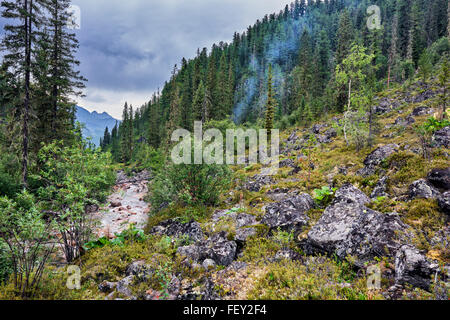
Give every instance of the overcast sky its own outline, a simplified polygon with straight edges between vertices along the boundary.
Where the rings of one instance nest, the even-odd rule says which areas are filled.
[[[81,73],[89,80],[85,91],[86,97],[78,101],[80,105],[92,111],[107,112],[117,118],[121,118],[123,105],[126,100],[137,108],[149,100],[152,94],[168,80],[174,64],[180,62],[182,57],[191,58],[195,56],[197,48],[211,48],[212,44],[222,41],[231,42],[234,31],[241,32],[266,14],[280,11],[289,0],[136,0],[74,0],[73,4],[81,8],[81,29],[76,31],[80,44],[79,56]]]

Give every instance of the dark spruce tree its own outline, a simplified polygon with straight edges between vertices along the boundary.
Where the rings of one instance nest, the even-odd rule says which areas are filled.
[[[21,146],[22,178],[23,185],[26,186],[28,178],[29,152],[30,130],[30,125],[32,109],[31,102],[31,79],[33,64],[32,58],[34,53],[37,36],[44,19],[43,6],[44,0],[17,0],[13,1],[1,1],[2,17],[8,21],[4,28],[5,33],[2,40],[1,48],[5,51],[3,59],[4,66],[12,72],[12,76],[19,82],[20,94],[23,98],[21,102],[16,105],[17,110],[16,115],[20,114],[21,120],[21,128],[15,128],[21,130],[20,139]]]

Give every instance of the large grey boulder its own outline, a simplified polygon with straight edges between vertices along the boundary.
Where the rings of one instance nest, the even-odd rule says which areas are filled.
[[[201,228],[200,224],[194,221],[187,223],[182,223],[176,220],[171,219],[163,222],[158,225],[154,227],[150,230],[150,234],[155,234],[164,235],[175,238],[180,238],[184,236],[189,237],[193,241],[197,242],[204,239],[204,235]]]
[[[441,210],[446,214],[450,216],[450,191],[443,193],[438,199],[438,203]]]
[[[350,255],[356,258],[355,264],[361,268],[365,262],[372,261],[375,257],[394,256],[400,244],[399,236],[407,230],[407,226],[401,221],[398,215],[394,213],[388,214],[384,214],[367,208],[364,204],[369,202],[368,197],[363,197],[361,194],[354,191],[352,195],[348,197],[343,196],[345,190],[353,190],[349,186],[345,186],[345,188],[338,191],[338,195],[343,194],[335,200],[331,206],[327,208],[322,216],[313,228],[309,231],[306,241],[306,250],[310,253],[323,253],[332,255],[336,254],[339,258],[344,259]]]
[[[450,167],[443,169],[434,169],[428,174],[427,179],[433,186],[439,189],[446,191],[450,190]]]
[[[364,193],[349,183],[343,185],[340,189],[336,191],[335,195],[335,199],[333,201],[334,204],[339,203],[359,203],[357,204],[365,205],[371,202],[370,198]]]
[[[414,182],[409,186],[409,190],[408,194],[410,199],[438,199],[440,195],[440,193],[437,189],[432,186],[424,179],[421,179]]]
[[[282,230],[287,231],[301,232],[308,223],[309,219],[305,213],[314,208],[315,204],[311,196],[307,194],[302,194],[284,200],[280,202],[272,203],[266,206],[266,213],[262,219],[261,223],[268,226],[271,230],[275,230],[279,228]]]
[[[433,136],[433,146],[436,147],[442,147],[449,148],[450,146],[450,126],[447,126],[447,127],[443,129],[436,132]]]
[[[133,298],[132,293],[130,287],[133,283],[134,279],[134,276],[131,275],[117,282],[116,289],[117,292],[129,298]]]
[[[258,224],[255,216],[248,214],[244,213],[240,213],[232,210],[223,210],[221,211],[216,211],[212,218],[212,223],[211,227],[214,232],[218,231],[217,226],[222,222],[227,222],[231,223],[234,227],[235,231],[235,235],[234,240],[238,242],[241,246],[249,237],[256,235],[257,231],[254,227]]]
[[[387,176],[383,176],[377,183],[371,195],[371,198],[374,199],[380,197],[386,197],[388,196],[387,191],[387,184],[388,178]]]
[[[371,153],[371,154],[367,156],[364,162],[365,167],[357,172],[358,174],[364,176],[368,176],[376,173],[376,171],[381,164],[388,158],[393,154],[399,152],[399,146],[396,144],[390,144],[378,148]]]
[[[271,176],[267,175],[256,175],[250,179],[245,185],[245,189],[246,189],[252,192],[258,192],[265,186],[267,186],[275,183],[274,179]]]
[[[430,290],[430,288],[432,277],[436,275],[439,271],[439,267],[437,263],[434,263],[428,259],[416,248],[410,245],[403,245],[397,252],[395,259],[396,283],[400,285],[410,284],[412,286],[421,288],[425,290]]]
[[[237,249],[237,245],[235,241],[228,241],[226,232],[221,232],[216,234],[215,234],[210,238],[193,245],[178,248],[177,253],[182,256],[186,257],[190,261],[201,264],[207,259],[213,260],[217,265],[226,266],[230,265],[234,260],[236,256]]]

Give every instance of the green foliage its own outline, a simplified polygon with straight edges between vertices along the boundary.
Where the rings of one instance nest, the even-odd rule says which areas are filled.
[[[4,152],[0,159],[0,196],[7,196],[11,198],[15,196],[16,193],[20,192],[20,175],[18,174],[20,169],[20,165],[17,157],[11,154]]]
[[[144,242],[147,238],[143,230],[137,229],[134,225],[130,225],[128,229],[119,234],[115,234],[115,238],[111,240],[105,237],[100,238],[94,241],[91,241],[83,245],[83,248],[87,251],[98,248],[102,248],[109,245],[114,246],[124,246],[128,242]]]
[[[277,231],[277,232],[274,233],[273,238],[274,241],[282,247],[280,248],[286,249],[293,245],[294,238],[294,234],[293,232],[289,232],[283,231],[279,228]]]
[[[427,121],[423,124],[423,128],[427,131],[433,133],[442,129],[448,126],[450,126],[450,120],[446,119],[444,119],[440,121],[433,117],[431,117],[427,119]]]
[[[315,195],[314,198],[317,203],[323,207],[326,207],[331,201],[335,192],[338,189],[334,188],[331,188],[327,186],[325,186],[320,189],[315,189],[314,191]]]
[[[336,263],[330,259],[319,257],[310,257],[306,263],[287,261],[271,264],[267,266],[263,275],[257,279],[249,293],[247,298],[251,300],[359,300],[365,300],[369,299],[369,292],[367,288],[365,278],[362,277],[356,281],[349,287],[343,285],[346,281],[346,277],[342,275],[346,273],[345,267]]]
[[[0,238],[0,285],[2,284],[9,279],[9,277],[13,272],[13,263],[6,243]]]
[[[206,164],[194,165],[184,164],[176,165],[171,163],[166,166],[166,170],[158,174],[150,185],[150,200],[155,211],[159,211],[161,207],[176,203],[185,206],[205,205],[207,206],[217,204],[221,193],[229,184],[231,175],[230,169],[226,165]]]
[[[343,133],[348,146],[349,144],[349,136],[354,140],[357,150],[361,150],[370,139],[370,123],[364,118],[371,104],[371,91],[369,78],[373,71],[372,61],[376,55],[366,53],[367,48],[355,44],[352,47],[349,55],[336,68],[336,81],[339,85],[348,87],[348,104],[343,121]]]
[[[39,171],[33,178],[40,186],[36,193],[43,204],[44,208],[58,214],[57,229],[60,233],[64,244],[64,252],[69,263],[79,256],[82,245],[90,240],[92,230],[91,219],[86,216],[85,209],[86,205],[95,204],[105,200],[111,187],[115,182],[115,174],[111,165],[111,157],[109,153],[103,153],[84,148],[82,144],[76,144],[70,147],[63,147],[58,141],[42,147],[38,155]]]
[[[133,167],[138,171],[146,169],[151,171],[156,172],[162,169],[164,164],[164,156],[161,150],[157,150],[150,146],[146,144],[140,144],[136,146],[137,150],[133,156],[132,163],[133,161]]]
[[[39,171],[33,178],[42,185],[37,192],[42,200],[51,200],[60,206],[64,204],[70,207],[71,204],[79,205],[88,204],[105,201],[111,187],[115,182],[115,173],[111,165],[111,158],[110,154],[92,150],[84,147],[80,144],[75,144],[69,147],[63,147],[59,142],[55,142],[42,147],[38,155]]]
[[[44,220],[39,206],[32,195],[24,190],[14,201],[5,197],[0,198],[0,237],[3,243],[6,243],[8,248],[8,254],[11,258],[13,268],[15,294],[19,295],[23,298],[32,297],[41,280],[45,266],[53,249],[53,245],[45,245],[50,237],[50,229],[51,225]],[[9,270],[2,270],[3,274]]]

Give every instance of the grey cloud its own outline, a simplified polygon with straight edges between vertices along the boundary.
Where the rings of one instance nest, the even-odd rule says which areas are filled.
[[[126,0],[74,0],[73,4],[81,8],[81,29],[75,31],[80,42],[80,48],[77,56],[81,63],[80,70],[88,80],[87,97],[81,102],[95,106],[99,110],[101,102],[100,93],[109,104],[104,106],[105,110],[117,114],[122,107],[128,91],[131,97],[140,97],[148,93],[148,98],[169,79],[174,64],[179,64],[182,57],[194,58],[197,48],[211,47],[214,42],[231,41],[234,31],[241,32],[263,16],[283,9],[286,3],[278,0]],[[115,96],[125,97],[120,101],[113,101],[107,96],[108,92]],[[136,105],[144,103],[146,100],[132,102]]]

